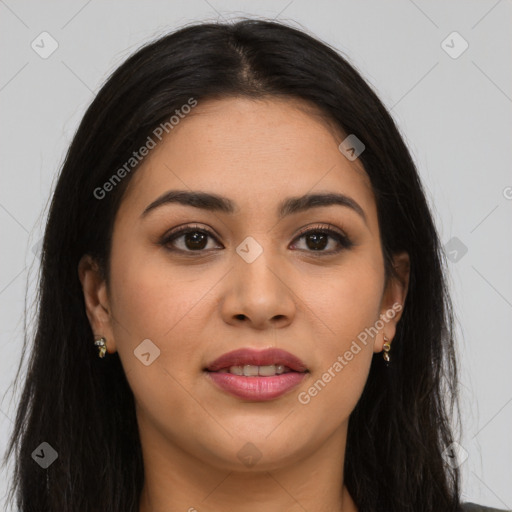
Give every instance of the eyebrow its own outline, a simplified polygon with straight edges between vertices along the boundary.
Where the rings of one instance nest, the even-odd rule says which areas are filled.
[[[217,194],[198,191],[170,190],[163,194],[145,208],[141,215],[142,218],[146,217],[149,213],[161,206],[169,204],[176,203],[209,211],[231,214],[235,213],[236,209],[236,203],[230,199]],[[315,194],[306,194],[302,196],[285,198],[278,206],[277,213],[280,219],[290,215],[318,207],[324,207],[333,205],[337,205],[350,208],[358,214],[367,224],[367,219],[364,211],[360,205],[352,198],[343,194],[335,193],[317,193]]]

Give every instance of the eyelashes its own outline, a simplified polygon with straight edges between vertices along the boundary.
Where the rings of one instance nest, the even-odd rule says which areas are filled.
[[[158,243],[169,251],[194,256],[200,256],[212,251],[204,248],[208,245],[208,237],[219,243],[215,235],[209,230],[198,225],[190,225],[181,227],[166,234],[162,238]],[[333,255],[345,250],[349,249],[355,245],[348,236],[335,228],[330,224],[325,225],[317,225],[313,227],[304,228],[294,239],[294,241],[304,239],[307,247],[308,242],[313,242],[313,249],[297,249],[300,251],[310,253],[315,256],[329,255]],[[332,243],[328,239],[334,240],[337,245],[336,249],[326,250],[322,249]],[[183,239],[183,248],[176,247],[176,243],[179,239]]]
[[[319,234],[321,235],[320,242],[321,247],[324,240],[330,238],[336,241],[338,245],[337,249],[326,251],[315,249],[307,250],[305,251],[315,253],[315,255],[323,255],[321,254],[330,255],[337,254],[343,250],[350,249],[354,244],[347,235],[335,229],[329,224],[327,226],[323,225],[319,225],[302,229],[294,240],[306,239],[315,235],[317,239]]]

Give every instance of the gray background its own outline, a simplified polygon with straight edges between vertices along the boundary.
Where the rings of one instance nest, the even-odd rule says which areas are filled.
[[[278,19],[307,30],[343,52],[375,89],[396,120],[420,170],[450,262],[451,285],[458,321],[458,347],[462,401],[462,446],[469,456],[462,464],[463,499],[501,508],[512,508],[511,468],[512,464],[512,344],[509,339],[512,326],[511,232],[512,194],[511,155],[512,95],[511,0],[429,2],[425,0],[381,1],[356,1],[295,0],[248,2],[195,0],[186,2],[78,1],[47,2],[0,0],[0,104],[1,108],[0,267],[0,399],[0,448],[3,452],[12,425],[18,393],[11,386],[21,351],[25,292],[31,308],[38,271],[37,253],[45,222],[48,201],[67,148],[84,111],[110,72],[143,43],[188,22],[232,18],[244,15]],[[58,49],[45,60],[31,48],[45,30],[58,42]],[[7,466],[0,475],[0,503],[12,468]],[[464,41],[449,35],[456,30],[470,47],[458,56]]]

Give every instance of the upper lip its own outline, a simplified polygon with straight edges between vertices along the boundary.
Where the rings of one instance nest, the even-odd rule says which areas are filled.
[[[304,372],[308,370],[304,362],[292,354],[282,349],[271,348],[263,350],[256,350],[247,348],[232,351],[224,354],[216,359],[204,369],[208,371],[216,371],[233,366],[256,365],[254,366],[282,365],[286,366],[292,370],[299,372]]]

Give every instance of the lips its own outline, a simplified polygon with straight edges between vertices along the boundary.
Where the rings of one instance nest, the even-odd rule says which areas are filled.
[[[262,402],[276,399],[285,396],[309,377],[309,371],[304,362],[289,352],[279,349],[272,348],[260,351],[252,349],[240,349],[224,354],[204,368],[205,377],[219,389],[239,399]],[[243,374],[240,374],[241,368],[243,368]],[[235,368],[239,370],[233,373]]]
[[[205,368],[205,371],[212,372],[217,372],[223,369],[228,369],[233,366],[242,366],[249,365],[258,366],[281,365],[287,367],[292,371],[302,373],[306,373],[308,369],[304,362],[292,354],[282,349],[271,348],[260,351],[250,349],[240,349],[224,354],[216,359]]]

